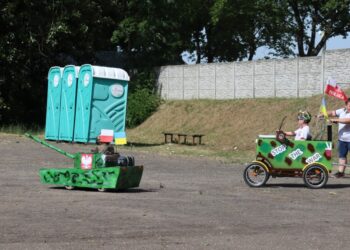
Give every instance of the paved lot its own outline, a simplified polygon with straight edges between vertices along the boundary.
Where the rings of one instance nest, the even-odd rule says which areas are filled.
[[[169,157],[129,152],[136,156],[136,162],[145,166],[144,174],[140,188],[124,192],[108,192],[104,193],[88,190],[77,190],[69,191],[62,188],[39,184],[38,170],[43,167],[71,167],[71,161],[63,156],[23,137],[4,135],[0,135],[0,249],[241,249],[348,249],[350,245],[350,178],[338,179],[330,179],[326,188],[318,190],[311,190],[304,187],[301,179],[286,178],[270,179],[266,188],[254,189],[246,186],[242,178],[243,166],[222,164],[216,161],[179,157]],[[91,146],[60,144],[59,146],[70,152],[89,151]]]

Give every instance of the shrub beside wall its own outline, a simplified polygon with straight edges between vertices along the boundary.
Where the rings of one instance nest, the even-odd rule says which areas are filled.
[[[126,125],[129,129],[135,127],[140,124],[156,111],[161,102],[161,99],[155,90],[155,86],[156,80],[154,72],[141,72],[134,76],[130,84],[130,91],[128,95],[127,114],[126,121]]]

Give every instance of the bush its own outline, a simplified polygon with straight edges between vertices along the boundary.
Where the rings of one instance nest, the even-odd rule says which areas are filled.
[[[140,124],[144,121],[154,112],[155,112],[160,104],[160,99],[157,95],[152,93],[152,91],[146,88],[137,88],[133,93],[129,94],[128,98],[128,102],[126,122],[126,126],[130,128],[135,127]]]
[[[154,70],[143,70],[145,71],[138,72],[133,76],[129,86],[128,104],[127,109],[126,125],[129,129],[135,127],[143,122],[151,115],[156,111],[161,102],[160,98],[156,92],[156,76]]]

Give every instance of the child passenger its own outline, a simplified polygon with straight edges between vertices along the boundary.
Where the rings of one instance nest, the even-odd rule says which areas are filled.
[[[297,130],[289,132],[285,132],[286,135],[289,136],[295,136],[295,140],[311,140],[311,135],[309,125],[308,125],[311,120],[311,116],[309,112],[305,111],[299,111],[297,118],[298,120],[298,126]]]

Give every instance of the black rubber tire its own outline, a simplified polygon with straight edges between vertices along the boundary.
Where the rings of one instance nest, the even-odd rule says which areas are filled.
[[[325,186],[328,180],[328,171],[322,166],[318,164],[313,164],[309,166],[303,171],[303,180],[305,184],[308,188],[316,189],[321,188]]]
[[[263,165],[257,162],[253,162],[246,167],[243,174],[243,178],[246,184],[251,187],[260,187],[266,184],[270,176],[270,175]],[[252,179],[254,178],[255,176],[257,180]]]

